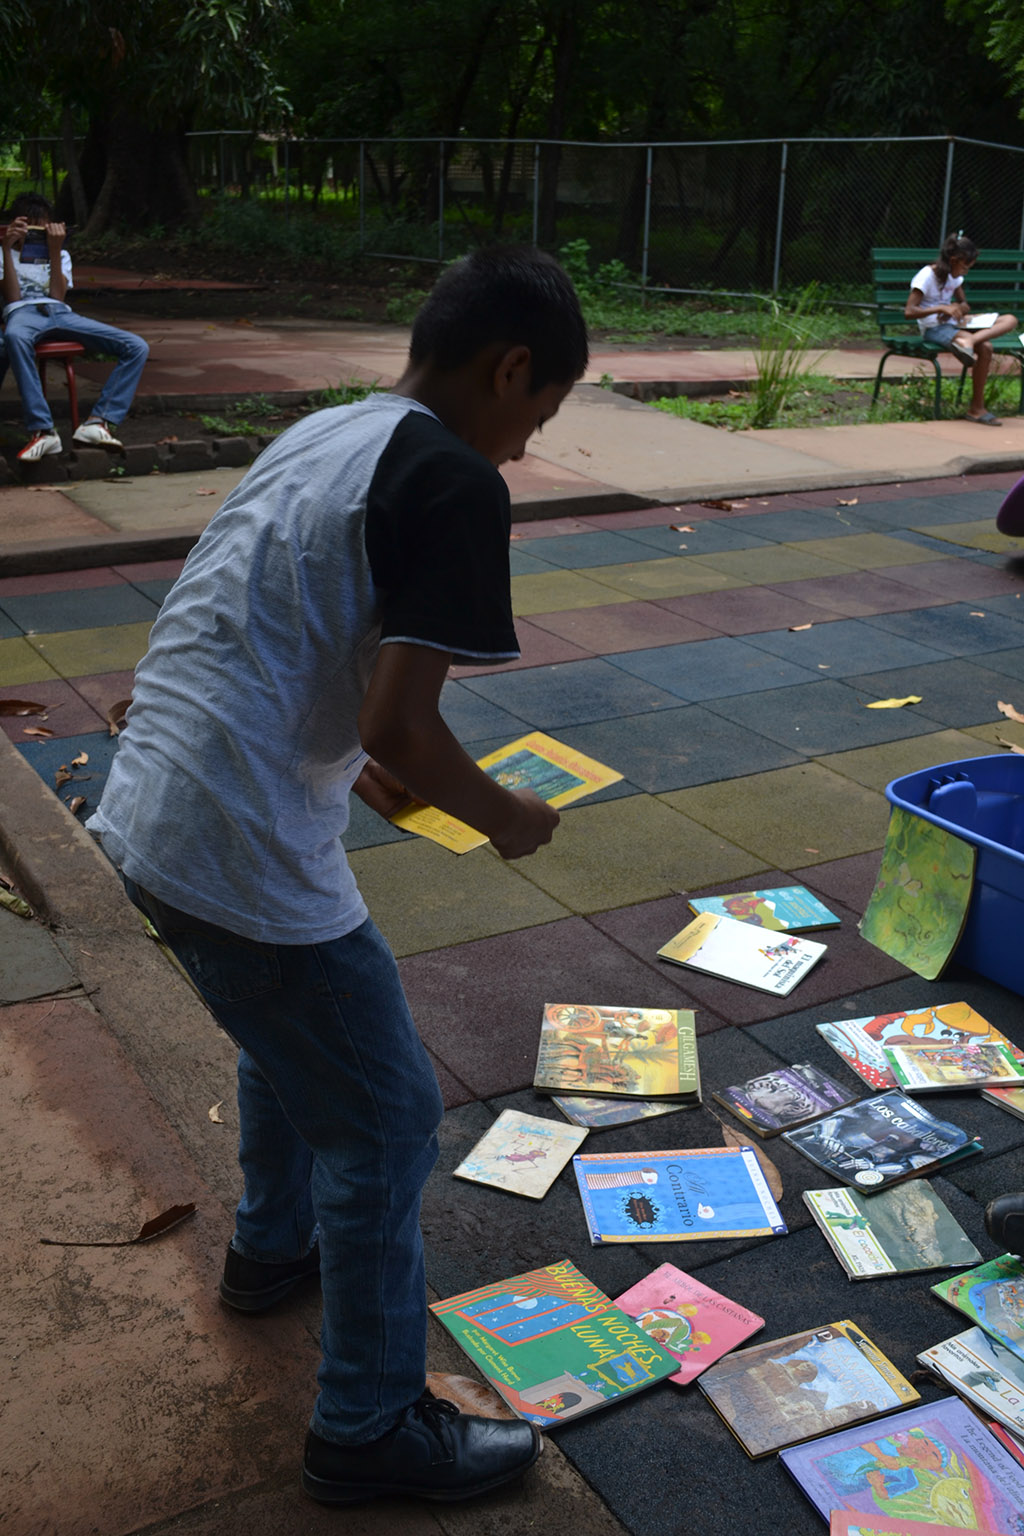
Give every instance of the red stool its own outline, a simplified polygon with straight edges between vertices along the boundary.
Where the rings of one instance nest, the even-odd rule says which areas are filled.
[[[80,424],[77,398],[74,359],[84,355],[86,350],[82,343],[66,340],[37,342],[35,351],[40,381],[44,394],[46,390],[46,365],[49,360],[59,360],[64,364],[72,425],[72,431],[77,430]]]

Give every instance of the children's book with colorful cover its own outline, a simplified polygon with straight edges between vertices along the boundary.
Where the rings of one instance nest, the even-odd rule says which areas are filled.
[[[955,1526],[944,1523],[936,1524],[913,1520],[895,1519],[880,1512],[873,1515],[861,1515],[851,1511],[833,1510],[830,1519],[829,1536],[963,1536],[963,1526]],[[1008,1534],[975,1528],[975,1536],[1008,1536]]]
[[[940,1268],[956,1268],[976,1262],[982,1256],[928,1182],[917,1178],[867,1198],[854,1187],[804,1191],[803,1199],[849,1278],[854,1280],[920,1272]]]
[[[751,1346],[727,1356],[698,1377],[699,1387],[752,1458],[761,1457],[846,1424],[856,1423],[918,1401],[920,1395],[854,1322],[846,1320]]]
[[[672,1375],[677,1368],[676,1358],[650,1337],[567,1259],[430,1304],[431,1311],[518,1416],[549,1428],[595,1410]]]
[[[712,1097],[729,1110],[759,1135],[769,1137],[818,1117],[834,1109],[855,1102],[860,1092],[848,1090],[810,1063],[798,1063],[713,1092]]]
[[[753,1147],[744,1146],[652,1152],[576,1154],[573,1164],[592,1244],[679,1241],[783,1234],[787,1231]]]
[[[1024,1119],[1024,1088],[1006,1088],[1002,1089],[982,1089],[981,1097],[1014,1115]]]
[[[824,1520],[836,1509],[895,1519],[913,1519],[934,1526],[937,1520],[964,1530],[1021,1533],[1024,1504],[1024,1470],[1014,1462],[978,1417],[959,1398],[951,1397],[907,1409],[880,1422],[844,1430],[780,1453],[783,1464]]]
[[[979,1325],[1018,1358],[1024,1359],[1024,1263],[1015,1255],[1005,1254],[974,1269],[942,1281],[931,1287],[933,1292]]]
[[[1007,1046],[995,1041],[941,1042],[926,1040],[906,1040],[897,1044],[891,1043],[883,1047],[887,1062],[901,1088],[908,1092],[947,1091],[1024,1083],[1024,1066],[1017,1061]]]
[[[939,978],[957,945],[965,923],[973,889],[976,847],[941,827],[899,806],[892,806],[878,879],[858,929],[867,941],[928,980]]]
[[[656,951],[660,958],[779,996],[787,996],[826,952],[826,945],[790,934],[773,935],[768,930],[706,911]]]
[[[875,1092],[898,1086],[896,1078],[886,1059],[884,1049],[911,1039],[921,1039],[937,1043],[966,1044],[992,1041],[1006,1045],[1018,1060],[1024,1061],[1024,1055],[966,1002],[954,1002],[902,1012],[822,1023],[816,1026],[818,1033]]]
[[[530,788],[554,808],[561,808],[623,778],[621,773],[605,766],[540,732],[532,732],[480,759],[477,764],[493,779],[508,789]],[[428,838],[456,853],[465,853],[486,843],[487,837],[436,807],[413,803],[402,808],[390,818],[395,826]]]
[[[1003,1425],[997,1422],[989,1421],[988,1426],[991,1431],[1008,1452],[1020,1465],[1024,1467],[1024,1438],[1009,1430]]]
[[[783,1133],[782,1138],[831,1176],[871,1194],[918,1173],[931,1172],[981,1148],[962,1128],[932,1115],[923,1105],[899,1092],[877,1095],[836,1111],[812,1123]]]
[[[677,1112],[689,1108],[699,1107],[699,1100],[679,1102],[575,1096],[551,1095],[551,1101],[572,1124],[592,1130],[609,1128]]]
[[[1024,1360],[979,1327],[973,1327],[919,1354],[918,1361],[933,1371],[986,1417],[993,1416],[1011,1430],[1024,1434]]]
[[[726,895],[690,899],[688,904],[694,913],[712,912],[752,925],[778,931],[798,932],[839,926],[840,919],[804,886],[785,887],[733,893]]]
[[[486,1184],[534,1199],[542,1198],[571,1157],[577,1151],[588,1134],[586,1130],[567,1126],[560,1122],[508,1109],[501,1112],[498,1118],[454,1171],[454,1176],[474,1182]]]
[[[764,1326],[764,1319],[666,1262],[614,1300],[615,1304],[628,1314],[634,1322],[677,1359],[680,1367],[669,1379],[680,1386],[690,1383],[705,1369]]]
[[[617,1095],[643,1099],[663,1098],[697,1103],[700,1098],[700,1079],[694,1013],[689,1010],[629,1006],[548,1004],[543,1009],[534,1085],[540,1092],[579,1093],[589,1096]]]

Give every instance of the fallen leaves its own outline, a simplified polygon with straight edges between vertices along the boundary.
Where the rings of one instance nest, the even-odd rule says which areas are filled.
[[[702,507],[715,510],[729,511],[746,507],[749,503],[745,500],[737,501],[722,499],[710,499],[698,503]]]
[[[74,768],[85,766],[89,760],[89,754],[83,750],[76,757],[71,760],[71,766]]]
[[[1020,746],[997,733],[995,738],[998,744],[1002,745],[1008,749],[1013,753],[1020,755],[1024,755],[1024,746]]]
[[[23,918],[31,918],[33,914],[30,906],[26,901],[4,885],[0,883],[0,906]]]
[[[68,810],[75,816],[86,804],[86,796],[78,795],[72,798],[68,803]]]
[[[998,711],[1008,718],[1018,722],[1024,723],[1024,715],[1017,711],[1014,706],[1006,702],[1001,701],[997,701],[997,707]]]
[[[208,1112],[208,1119],[215,1124],[224,1124],[223,1119],[219,1112],[224,1101],[222,1100],[211,1106]]]
[[[0,703],[0,716],[13,716],[46,715],[49,706],[31,701],[16,699],[2,699]]]
[[[118,701],[107,709],[105,718],[108,724],[109,736],[116,737],[125,724],[125,716],[131,702],[131,698]]]
[[[693,533],[695,530],[693,526],[689,525],[674,525],[670,525],[670,531],[681,533]]]
[[[845,499],[837,498],[836,505],[844,507],[855,506],[859,504],[859,498]]]
[[[809,622],[799,625],[789,626],[789,632],[799,632],[809,630],[814,626]]]
[[[197,488],[194,493],[198,496],[213,496],[218,494],[217,490],[213,488]]]
[[[125,1238],[96,1238],[66,1239],[42,1237],[38,1240],[44,1244],[60,1246],[126,1246],[148,1242],[170,1230],[195,1213],[196,1207],[194,1203],[173,1205],[144,1224],[135,1235]]]
[[[53,730],[44,726],[27,726],[23,728],[23,735],[33,738],[46,739],[52,738],[55,734]]]
[[[901,708],[911,704],[917,704],[923,701],[921,696],[910,695],[903,698],[891,698],[874,701],[865,706],[870,709],[890,709]]]

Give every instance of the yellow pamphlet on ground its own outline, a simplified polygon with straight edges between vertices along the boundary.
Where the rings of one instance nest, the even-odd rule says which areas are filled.
[[[478,764],[494,781],[511,790],[529,788],[557,810],[593,792],[622,779],[623,775],[539,732],[533,732],[480,759]],[[390,817],[391,822],[400,828],[427,837],[459,855],[487,843],[486,836],[435,807],[410,804]]]

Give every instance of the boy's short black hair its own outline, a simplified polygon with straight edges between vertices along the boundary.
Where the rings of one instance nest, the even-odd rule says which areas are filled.
[[[18,195],[12,202],[8,211],[8,220],[11,221],[20,216],[26,217],[30,222],[34,219],[40,219],[45,223],[53,222],[53,205],[41,194],[34,192],[26,192]]]
[[[534,394],[548,385],[572,383],[584,373],[588,360],[587,330],[576,293],[568,274],[552,256],[530,245],[497,245],[483,248],[453,264],[441,274],[414,321],[410,349],[413,364],[429,361],[442,372],[459,368],[488,347],[527,346],[531,354],[531,390]]]

